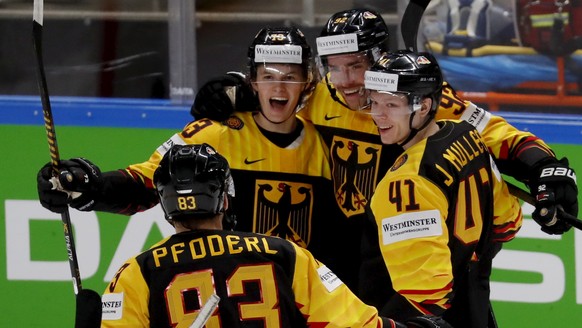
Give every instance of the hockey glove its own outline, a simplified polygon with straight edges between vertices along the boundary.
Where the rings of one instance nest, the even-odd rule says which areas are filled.
[[[212,79],[207,82],[199,89],[190,112],[193,117],[197,120],[206,118],[217,121],[223,121],[236,111],[253,111],[257,109],[258,101],[250,85],[246,80],[244,74],[237,72],[229,72],[226,74]]]
[[[432,315],[423,315],[408,319],[406,322],[407,327],[410,328],[452,328],[452,326],[440,317]]]
[[[83,158],[74,158],[69,160],[63,160],[59,162],[59,171],[57,176],[53,178],[51,163],[47,163],[39,172],[37,176],[37,187],[41,204],[46,208],[57,213],[63,213],[69,204],[74,208],[85,211],[90,211],[94,203],[94,196],[99,192],[102,182],[101,172],[98,167],[88,160]]]
[[[578,192],[575,171],[569,167],[568,159],[564,157],[559,161],[554,158],[544,160],[534,169],[535,175],[531,177],[529,185],[531,193],[535,198],[535,209],[531,217],[541,226],[541,230],[549,234],[562,234],[570,230],[571,226],[561,218],[561,210],[575,217],[578,215]]]
[[[40,169],[37,175],[37,189],[40,202],[43,207],[55,213],[64,213],[68,208],[68,194],[55,188],[51,182],[52,174],[52,165],[50,161]]]

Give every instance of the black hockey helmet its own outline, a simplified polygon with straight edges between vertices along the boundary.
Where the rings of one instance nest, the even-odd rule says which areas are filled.
[[[302,66],[308,83],[312,82],[312,54],[311,49],[302,31],[295,27],[267,27],[260,30],[256,35],[248,50],[248,65],[252,80],[256,79],[257,69],[257,64],[276,63],[298,64]]]
[[[332,98],[337,102],[349,109],[353,109],[346,103],[337,97],[336,89],[331,85],[340,83],[331,73],[332,69],[328,65],[328,57],[336,55],[351,54],[364,56],[368,66],[371,66],[381,55],[389,50],[389,33],[388,28],[380,14],[374,11],[367,9],[350,9],[335,13],[328,20],[320,35],[316,40],[317,50],[317,55],[316,60],[319,73],[321,77],[325,82]],[[366,108],[367,104],[361,103],[360,109]],[[339,72],[338,68],[334,69]]]
[[[389,53],[382,56],[371,68],[366,74],[366,87],[368,90],[401,92],[409,94],[409,101],[411,105],[419,104],[423,98],[428,97],[432,99],[432,104],[431,111],[435,112],[438,107],[441,98],[443,78],[441,70],[435,57],[431,54],[427,52],[423,52],[417,53],[406,50],[400,50],[394,53]],[[369,72],[377,72],[391,74],[395,77],[396,85],[388,86],[377,79],[373,82],[373,75]]]
[[[341,11],[334,14],[329,18],[318,39],[318,42],[323,37],[340,35],[345,34],[355,34],[357,37],[357,52],[375,49],[378,54],[389,51],[389,35],[388,28],[380,14],[374,11],[367,9],[348,9],[350,10]],[[319,51],[319,43],[318,45],[318,53]]]
[[[167,220],[179,220],[184,217],[195,217],[206,218],[224,212],[224,197],[230,196],[234,197],[234,186],[227,160],[219,154],[209,144],[200,144],[196,145],[174,145],[164,156],[154,174],[154,182]]]

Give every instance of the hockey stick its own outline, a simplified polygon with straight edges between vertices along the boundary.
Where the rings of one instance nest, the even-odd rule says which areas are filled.
[[[76,296],[76,311],[75,328],[100,327],[101,321],[101,299],[99,294],[94,291],[87,289],[82,289],[82,285],[76,251],[69,212],[67,208],[61,215],[62,222],[70,269],[72,277],[74,292]],[[42,104],[45,127],[48,141],[51,159],[53,175],[58,176],[58,167],[60,159],[50,101],[42,56],[43,0],[34,0],[33,13],[33,41],[37,63],[37,80]]]
[[[203,306],[202,306],[198,315],[189,328],[202,328],[206,324],[219,302],[220,301],[220,297],[213,293]]]
[[[37,63],[38,86],[41,98],[45,125],[49,147],[53,173],[54,177],[58,175],[58,167],[60,159],[51,107],[42,56],[42,38],[43,16],[43,0],[34,0],[33,25],[33,35],[34,45]],[[69,211],[67,210],[61,214],[70,268],[73,280],[74,293],[77,294],[82,287],[74,240],[72,233]]]
[[[511,183],[506,181],[508,187],[511,194],[517,197],[530,204],[535,206],[535,199],[531,194],[515,185]],[[582,230],[582,221],[574,216],[567,213],[560,207],[558,207],[558,211],[560,215],[560,219],[564,220],[567,223],[580,230]]]
[[[417,39],[418,31],[423,14],[428,5],[431,0],[411,0],[407,6],[401,20],[401,23],[400,27],[402,36],[405,46],[407,50],[417,52]]]

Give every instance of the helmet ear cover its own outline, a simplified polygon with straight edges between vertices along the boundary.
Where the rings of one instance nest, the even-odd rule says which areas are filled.
[[[234,188],[228,162],[208,144],[200,145],[174,145],[164,156],[154,174],[154,180],[162,207],[168,220],[178,220],[186,216],[203,218],[210,217],[225,211],[224,204],[224,198],[228,194],[234,196]]]

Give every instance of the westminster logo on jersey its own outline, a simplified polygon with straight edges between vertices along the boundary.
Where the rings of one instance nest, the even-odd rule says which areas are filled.
[[[370,143],[343,138],[339,136],[334,136],[332,143],[331,151],[332,169],[332,175],[334,186],[336,200],[340,208],[347,217],[364,213],[365,207],[375,188],[375,183],[377,179],[379,160],[381,150],[380,146]]]
[[[302,247],[306,248],[310,241],[311,233],[311,223],[313,204],[313,187],[309,184],[284,181],[266,180],[257,180],[255,188],[255,208],[253,230],[255,232],[273,236],[277,236],[291,241]]]

